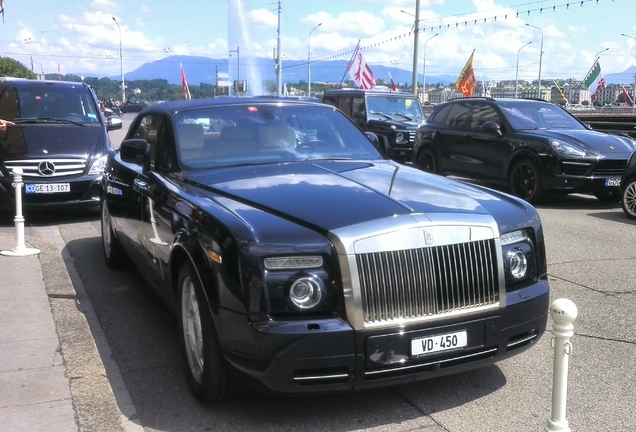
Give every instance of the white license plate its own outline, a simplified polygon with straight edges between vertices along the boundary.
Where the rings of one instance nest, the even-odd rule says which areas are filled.
[[[605,184],[605,186],[609,186],[611,187],[616,186],[620,186],[621,182],[621,178],[615,177],[617,178],[607,178]]]
[[[465,347],[467,344],[467,331],[460,331],[458,332],[450,333],[421,338],[412,339],[411,344],[411,351],[413,356],[415,356],[449,350]]]
[[[28,194],[38,194],[61,193],[65,193],[70,192],[70,183],[51,183],[49,184],[25,184],[25,192]]]

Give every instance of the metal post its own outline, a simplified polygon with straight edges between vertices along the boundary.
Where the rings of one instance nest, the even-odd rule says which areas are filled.
[[[321,26],[322,23],[320,23],[314,27],[309,33],[308,40],[308,89],[307,96],[311,98],[311,36],[314,30]]]
[[[518,81],[519,61],[519,56],[521,49],[528,45],[532,43],[532,41],[530,41],[519,48],[517,58],[516,70],[515,89],[515,98],[519,97],[518,96]]]
[[[126,98],[125,87],[125,78],[123,66],[123,60],[122,41],[122,37],[121,28],[115,17],[112,17],[113,21],[115,22],[117,26],[119,31],[120,41],[119,47],[120,55],[120,62],[122,89],[122,103],[125,102]]]
[[[24,224],[25,220],[22,213],[22,191],[23,183],[22,176],[24,171],[20,168],[15,168],[12,172],[14,179],[16,210],[16,215],[14,219],[16,230],[16,247],[10,251],[1,251],[0,254],[7,256],[27,256],[41,253],[38,249],[30,248],[25,247],[25,237]]]
[[[554,322],[553,327],[553,336],[552,343],[554,350],[554,363],[553,378],[552,401],[552,409],[551,416],[545,427],[545,432],[571,432],[566,416],[567,383],[568,371],[568,361],[572,351],[572,347],[570,340],[573,335],[573,322],[577,319],[578,311],[576,306],[571,300],[562,298],[554,301],[550,308],[550,314]]]
[[[543,31],[538,27],[526,23],[525,25],[536,29],[540,31],[541,35],[540,57],[539,62],[539,66],[538,87],[538,98],[542,100],[541,93],[541,71],[542,65],[543,43],[544,38],[543,34]]]
[[[277,88],[277,95],[280,96],[283,94],[282,75],[281,47],[281,14],[282,10],[281,5],[281,1],[279,0],[278,3],[278,15],[277,38],[277,46],[276,53],[277,51],[276,62],[276,66]]]
[[[424,43],[423,58],[423,85],[422,102],[427,102],[426,83],[426,49],[428,42],[440,34],[438,33],[437,33],[431,37]]]

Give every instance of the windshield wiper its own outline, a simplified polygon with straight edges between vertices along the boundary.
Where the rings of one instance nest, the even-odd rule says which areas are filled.
[[[62,118],[52,118],[46,117],[48,118],[36,117],[29,117],[27,118],[17,118],[13,119],[13,122],[19,124],[24,124],[47,123],[58,123],[71,124],[84,127],[87,126],[83,123],[77,122],[70,120]]]
[[[391,116],[386,114],[382,112],[378,112],[370,111],[370,114],[375,115],[379,115],[385,117],[387,119],[392,119],[392,117]]]

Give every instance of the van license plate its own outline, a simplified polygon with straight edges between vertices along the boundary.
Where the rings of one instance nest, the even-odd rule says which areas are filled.
[[[411,344],[411,351],[413,356],[415,356],[465,347],[467,344],[467,332],[464,331],[457,332],[437,335],[428,337],[412,339]]]
[[[66,193],[70,192],[70,183],[52,183],[50,184],[25,184],[25,192],[28,194],[38,194],[61,193]]]

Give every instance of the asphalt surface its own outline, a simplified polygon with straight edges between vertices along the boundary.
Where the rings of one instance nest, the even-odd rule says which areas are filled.
[[[424,431],[428,432],[543,431],[551,412],[552,360],[549,332],[530,350],[492,366],[439,379],[354,394],[297,398],[267,397],[249,393],[238,400],[218,405],[200,404],[189,394],[176,350],[176,336],[159,302],[143,289],[135,272],[111,273],[104,268],[99,251],[99,218],[90,214],[58,220],[26,216],[26,246],[40,251],[31,256],[0,256],[0,429],[8,431],[296,431]],[[601,203],[590,197],[577,195],[552,201],[538,208],[545,228],[552,299],[570,298],[578,308],[569,363],[567,418],[573,431],[636,431],[635,342],[636,225],[624,217],[619,205]],[[13,222],[6,218],[0,221],[0,252],[12,252],[17,244]]]

